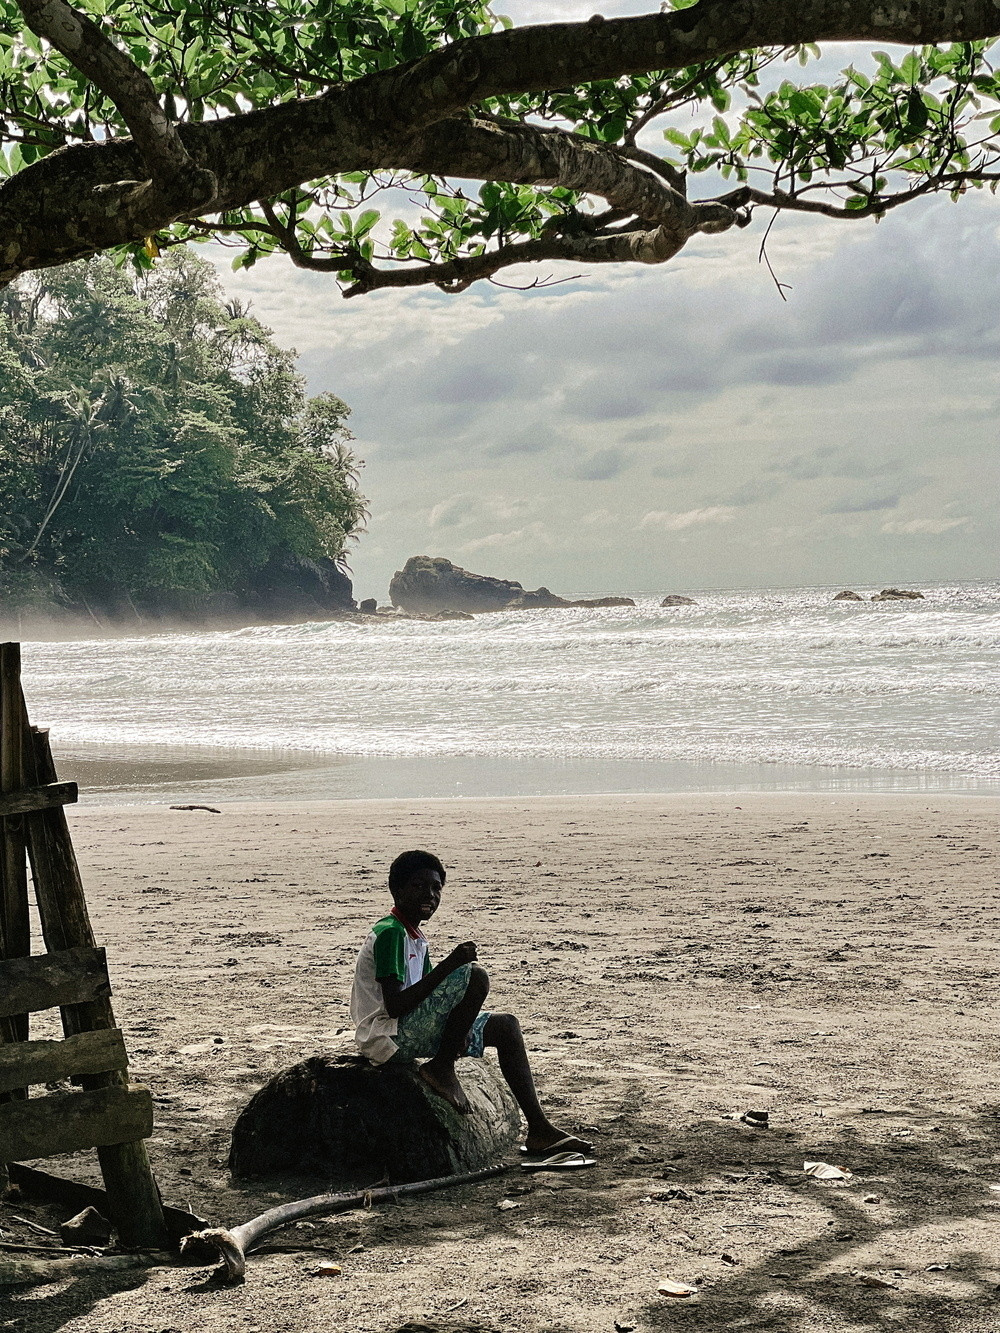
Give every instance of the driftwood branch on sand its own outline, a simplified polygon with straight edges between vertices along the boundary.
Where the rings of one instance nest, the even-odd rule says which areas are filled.
[[[0,1291],[61,1281],[69,1277],[89,1276],[125,1269],[134,1269],[168,1261],[173,1263],[173,1257],[160,1253],[139,1253],[96,1257],[79,1254],[49,1258],[30,1258],[24,1255],[0,1254]]]
[[[237,1284],[245,1280],[246,1257],[264,1235],[307,1216],[327,1215],[373,1204],[478,1182],[507,1172],[510,1168],[504,1164],[475,1171],[398,1185],[345,1193],[319,1195],[277,1206],[233,1229],[211,1228],[192,1233],[181,1240],[181,1254],[197,1262],[217,1257],[222,1259],[217,1275],[225,1284]]]

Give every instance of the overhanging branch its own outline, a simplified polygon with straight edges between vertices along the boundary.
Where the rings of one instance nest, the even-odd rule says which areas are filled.
[[[151,81],[95,24],[61,0],[22,0],[27,22],[116,103],[134,138],[67,147],[36,162],[0,183],[0,286],[26,270],[62,263],[136,241],[180,218],[218,217],[222,225],[255,202],[342,173],[400,169],[502,182],[554,183],[607,199],[614,216],[626,220],[624,233],[588,237],[612,252],[626,234],[643,237],[629,252],[675,252],[694,231],[722,230],[742,220],[732,197],[698,206],[683,198],[680,180],[635,152],[526,124],[520,128],[467,120],[468,109],[494,97],[577,87],[593,81],[714,63],[739,50],[773,49],[819,40],[935,43],[989,38],[1000,28],[997,0],[779,0],[703,0],[687,9],[630,18],[528,27],[466,39],[410,63],[367,75],[309,100],[301,98],[200,123],[174,125],[162,109]],[[829,212],[830,206],[789,196],[782,207]],[[571,237],[545,237],[525,245],[566,244]],[[562,252],[556,257],[589,263],[603,260]],[[864,216],[880,210],[874,203],[847,215]]]
[[[198,207],[210,202],[215,192],[215,175],[193,163],[173,123],[165,113],[150,78],[87,16],[76,11],[63,0],[18,0],[28,26],[64,55],[66,59],[113,102],[129,129],[154,185],[170,200]]]

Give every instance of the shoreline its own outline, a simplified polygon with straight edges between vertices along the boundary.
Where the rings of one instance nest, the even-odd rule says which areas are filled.
[[[995,802],[1000,816],[1000,791],[969,792],[965,791],[756,791],[717,789],[710,792],[696,791],[561,794],[557,793],[502,797],[482,796],[357,797],[290,799],[247,798],[219,801],[220,813],[235,815],[268,811],[315,813],[332,813],[346,807],[371,807],[375,810],[456,807],[456,811],[474,807],[506,807],[590,804],[635,805],[645,803],[685,805],[716,801],[745,801],[748,805],[769,803],[786,806],[809,802],[872,804],[916,803],[924,806],[936,802],[977,806]],[[182,807],[173,800],[130,802],[109,800],[102,797],[64,807],[87,816],[129,812],[180,812]]]
[[[306,751],[275,752],[187,747],[137,747],[128,758],[105,747],[54,746],[59,778],[78,782],[82,805],[114,803],[138,807],[188,799],[230,804],[249,801],[412,800],[451,798],[505,800],[547,796],[574,797],[733,793],[810,793],[1000,795],[1000,778],[972,776],[943,769],[892,769],[682,760],[500,758],[496,756],[448,756],[412,757],[321,755]]]

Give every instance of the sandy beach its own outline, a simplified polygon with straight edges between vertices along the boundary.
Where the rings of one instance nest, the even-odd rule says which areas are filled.
[[[158,1115],[150,1150],[164,1197],[217,1223],[239,1223],[276,1200],[230,1181],[224,1164],[234,1115],[268,1076],[312,1053],[350,1048],[346,1001],[357,946],[386,905],[385,870],[396,853],[416,845],[438,852],[450,871],[444,904],[432,926],[432,953],[474,937],[494,983],[489,1005],[521,1016],[546,1104],[571,1128],[588,1128],[600,1160],[593,1172],[527,1179],[515,1174],[464,1190],[303,1224],[282,1239],[308,1248],[252,1258],[245,1288],[207,1288],[204,1269],[170,1267],[33,1289],[8,1297],[0,1327],[44,1333],[202,1333],[425,1329],[582,1333],[683,1328],[853,1333],[890,1329],[985,1333],[996,1328],[1000,1259],[1000,1097],[995,1014],[999,969],[996,797],[709,795],[224,805],[219,814],[154,807],[82,807],[69,815],[99,941],[108,946],[117,1007],[137,1080],[152,1086]],[[6,1239],[31,1238],[15,1215],[51,1227],[63,1213],[20,1199],[0,1211]],[[850,1167],[850,1183],[822,1183],[803,1174],[806,1159]],[[658,1296],[662,1277],[698,1285],[695,1299]],[[771,1129],[754,1129],[731,1117],[749,1108],[769,1111]],[[48,1165],[93,1180],[88,1156]],[[343,1265],[337,1279],[310,1275],[326,1257]]]

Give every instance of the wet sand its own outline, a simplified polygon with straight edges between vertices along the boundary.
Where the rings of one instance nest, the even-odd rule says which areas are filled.
[[[357,945],[385,907],[384,872],[393,855],[414,845],[436,850],[450,869],[444,904],[431,929],[434,955],[474,937],[494,982],[489,1005],[521,1016],[546,1103],[572,1128],[588,1128],[601,1160],[592,1172],[526,1180],[520,1176],[298,1227],[282,1239],[313,1248],[252,1258],[246,1287],[221,1291],[204,1286],[204,1271],[170,1267],[38,1288],[8,1297],[2,1318],[32,1333],[195,1333],[420,1327],[562,1333],[683,1328],[853,1333],[892,1329],[982,1333],[995,1328],[1000,1265],[1000,1119],[995,1011],[1000,962],[995,848],[1000,801],[989,796],[710,795],[225,805],[219,814],[152,807],[74,809],[70,816],[98,938],[109,947],[116,1007],[138,1079],[152,1086],[158,1115],[150,1151],[165,1197],[217,1222],[239,1223],[274,1200],[229,1179],[224,1162],[236,1112],[269,1075],[311,1053],[348,1048],[346,998]],[[7,1240],[29,1236],[14,1214],[51,1226],[59,1213],[21,1200],[0,1212]],[[850,1167],[851,1182],[824,1184],[803,1174],[805,1159]],[[658,1296],[662,1276],[697,1285],[695,1299]],[[730,1117],[749,1108],[769,1111],[771,1128],[760,1131]],[[310,1276],[325,1257],[343,1265],[341,1278]],[[56,1164],[84,1178],[91,1166],[83,1155]],[[863,1286],[858,1275],[878,1275],[891,1286]]]

